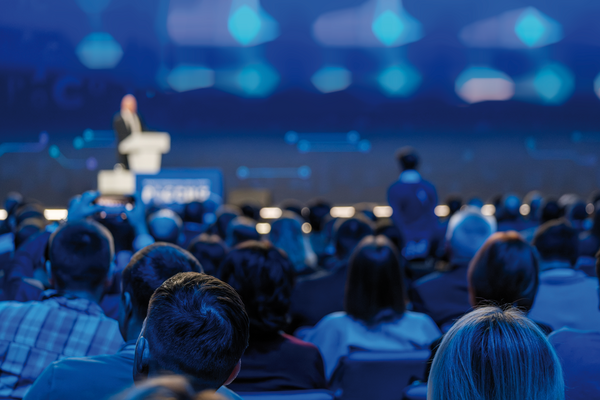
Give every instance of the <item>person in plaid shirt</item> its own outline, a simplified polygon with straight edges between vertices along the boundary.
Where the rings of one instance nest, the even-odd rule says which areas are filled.
[[[109,231],[98,223],[80,217],[61,226],[51,235],[50,242],[48,272],[51,283],[56,290],[45,290],[40,301],[23,302],[0,302],[0,399],[22,399],[34,381],[51,362],[67,357],[76,357],[115,353],[123,344],[117,321],[106,317],[98,304],[111,281],[111,267],[114,254],[113,240]]]

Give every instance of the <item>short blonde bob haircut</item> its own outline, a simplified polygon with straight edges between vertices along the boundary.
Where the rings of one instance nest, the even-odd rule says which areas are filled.
[[[442,341],[434,359],[428,385],[427,400],[564,400],[564,383],[561,365],[551,345],[537,325],[516,308],[503,309],[493,306],[485,306],[477,309],[462,317],[448,332]]]

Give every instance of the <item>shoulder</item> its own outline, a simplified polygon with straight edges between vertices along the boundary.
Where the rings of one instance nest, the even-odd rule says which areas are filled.
[[[600,332],[592,331],[586,331],[578,330],[570,328],[562,328],[555,331],[548,336],[548,340],[554,345],[556,344],[571,343],[582,343],[591,340],[598,342],[600,341]]]
[[[224,397],[229,400],[242,400],[242,398],[236,393],[224,386],[222,386],[217,390],[217,394],[218,393]]]
[[[431,317],[426,314],[418,312],[410,311],[405,311],[402,318],[406,324],[408,323],[415,327],[419,326],[424,327],[435,327],[437,330],[437,326]]]

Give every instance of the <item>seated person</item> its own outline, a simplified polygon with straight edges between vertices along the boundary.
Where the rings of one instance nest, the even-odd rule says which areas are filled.
[[[242,300],[231,286],[207,274],[187,272],[178,274],[164,282],[154,293],[151,298],[147,316],[135,348],[133,373],[135,382],[167,374],[179,374],[187,378],[195,392],[206,390],[216,390],[231,383],[240,371],[242,355],[248,345],[249,335],[249,320]]]
[[[217,234],[224,240],[226,240],[227,232],[229,224],[236,218],[242,215],[242,211],[238,207],[230,205],[223,205],[217,210],[215,222],[211,225],[209,229],[209,233]]]
[[[544,333],[536,325],[517,309],[511,308],[504,310],[497,307],[482,307],[462,317],[445,336],[434,359],[428,384],[427,400],[494,400],[517,399],[540,400],[563,400],[565,387],[560,362]]]
[[[205,273],[213,276],[217,275],[218,268],[228,253],[228,249],[225,244],[218,235],[203,233],[193,240],[189,245],[188,250],[200,263]]]
[[[228,247],[232,248],[243,242],[251,240],[260,240],[260,236],[256,229],[256,221],[245,216],[240,216],[232,220],[227,227],[226,239],[225,240]]]
[[[575,270],[574,266],[578,256],[578,233],[564,220],[555,220],[541,226],[535,236],[533,243],[537,249],[540,256],[540,285],[536,300],[529,315],[532,319],[549,325],[555,330],[565,327],[569,327],[575,329],[600,331],[600,315],[595,305],[597,299],[598,277],[588,277],[583,271]]]
[[[340,220],[334,239],[337,260],[332,270],[328,271],[321,271],[298,280],[292,295],[292,304],[290,310],[292,321],[287,331],[292,333],[296,329],[303,326],[313,326],[323,317],[333,312],[344,310],[344,293],[346,284],[348,267],[348,259],[361,239],[373,233],[372,227],[365,221],[355,218]]]
[[[563,328],[556,331],[549,336],[549,340],[553,346],[561,361],[563,368],[566,390],[565,398],[569,400],[583,400],[600,398],[600,387],[598,384],[598,371],[600,368],[600,358],[597,352],[600,348],[600,331],[596,330],[585,331],[569,328]],[[596,260],[596,266],[597,274],[600,273],[600,252]],[[595,299],[593,304],[596,308],[599,300]]]
[[[207,390],[197,395],[189,383],[184,377],[177,375],[171,375],[151,379],[142,383],[138,386],[129,390],[119,396],[114,400],[226,400],[226,398],[215,392]]]
[[[106,400],[133,385],[133,371],[135,344],[140,333],[152,294],[165,280],[181,272],[201,272],[202,268],[196,259],[188,252],[174,245],[165,243],[156,243],[146,247],[135,254],[123,272],[121,301],[119,313],[119,329],[125,342],[124,346],[115,354],[83,358],[68,358],[50,364],[35,382],[25,398],[27,400]],[[100,375],[104,379],[97,379]]]
[[[313,328],[303,332],[304,339],[318,347],[324,357],[326,377],[330,379],[341,357],[349,354],[352,348],[382,351],[398,351],[428,348],[431,343],[442,334],[432,319],[427,315],[406,310],[403,276],[403,270],[397,250],[385,236],[368,236],[361,241],[350,260],[344,306],[345,312],[336,312],[325,317]]]
[[[307,239],[302,230],[302,222],[298,216],[290,211],[285,211],[282,216],[271,224],[271,230],[269,233],[269,238],[273,245],[286,253],[292,264],[297,276],[307,275],[315,272],[316,256],[311,250]]]
[[[409,298],[411,299],[414,311],[425,313],[431,317],[439,327],[448,327],[457,319],[471,310],[468,291],[467,273],[471,260],[489,236],[496,231],[496,224],[493,218],[483,216],[479,210],[473,207],[469,207],[465,210],[456,212],[450,219],[446,233],[446,246],[449,259],[449,264],[441,271],[431,273],[415,281],[409,291]]]
[[[326,388],[322,358],[317,348],[313,345],[280,332],[288,323],[288,312],[295,274],[294,268],[286,256],[268,242],[247,241],[231,252],[223,262],[219,271],[219,278],[228,283],[238,292],[244,302],[250,321],[250,343],[242,359],[243,368],[238,376],[228,387],[239,392],[260,391],[304,390]]]
[[[55,290],[44,291],[41,300],[22,303],[11,301],[0,302],[0,360],[0,398],[22,399],[34,381],[50,363],[64,357],[88,356],[115,353],[123,343],[116,321],[106,317],[98,304],[105,290],[111,283],[111,266],[114,254],[112,238],[108,230],[95,222],[81,221],[63,224],[50,236],[48,275]]]
[[[151,236],[157,241],[165,242],[175,244],[179,244],[183,239],[182,235],[183,223],[180,217],[173,211],[169,209],[162,209],[148,216],[148,229]]]

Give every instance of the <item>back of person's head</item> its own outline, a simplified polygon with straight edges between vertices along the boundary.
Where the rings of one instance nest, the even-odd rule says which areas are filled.
[[[184,216],[183,220],[186,222],[203,223],[204,206],[202,202],[197,201],[193,201],[185,205],[184,210]]]
[[[564,400],[564,382],[560,362],[546,336],[536,324],[515,308],[482,307],[460,318],[444,337],[435,355],[428,383],[428,400],[506,400],[510,399],[545,400]]]
[[[449,210],[449,215],[450,217],[460,210],[463,204],[462,198],[458,196],[454,195],[453,195],[446,198],[446,205],[448,206]]]
[[[354,217],[346,220],[338,220],[334,227],[334,241],[337,257],[342,260],[348,258],[352,253],[360,241],[365,237],[373,234],[373,227],[366,217]]]
[[[260,235],[256,229],[257,221],[244,216],[240,216],[232,220],[228,225],[226,237],[226,243],[228,247],[232,248],[239,244],[249,240],[260,240]]]
[[[390,218],[379,218],[376,223],[376,227],[374,231],[374,236],[383,235],[389,239],[396,247],[396,249],[402,249],[404,246],[404,239],[400,231]]]
[[[82,290],[89,290],[97,288],[105,281],[109,274],[114,255],[114,246],[111,234],[105,227],[93,221],[83,221],[62,224],[50,237],[48,254],[51,267],[51,276],[57,289]]]
[[[16,222],[17,226],[27,219],[33,218],[45,220],[44,212],[44,208],[42,204],[34,200],[30,200],[19,205],[15,212]]]
[[[550,221],[540,226],[536,232],[532,243],[536,248],[539,253],[543,261],[567,261],[574,265],[578,256],[578,235],[576,230],[572,228],[567,220],[563,219]]]
[[[403,277],[403,266],[396,248],[385,236],[367,236],[360,243],[353,253],[350,259],[345,294],[345,309],[348,314],[370,325],[375,324],[384,320],[399,317],[405,312],[405,291]]]
[[[491,303],[502,306],[508,304],[521,308],[525,311],[529,311],[533,305],[539,284],[539,267],[534,248],[529,244],[515,231],[499,232],[491,236],[477,253],[470,264],[468,273],[469,289],[472,305]]]
[[[293,213],[296,217],[302,217],[302,211],[304,208],[304,204],[298,200],[294,199],[287,199],[283,201],[282,201],[279,206],[281,210],[286,211]]]
[[[523,203],[529,205],[530,209],[529,218],[533,220],[536,220],[540,218],[540,210],[542,206],[543,202],[543,197],[541,192],[535,190],[528,193],[524,198]]]
[[[581,201],[576,201],[568,206],[566,211],[566,215],[569,220],[574,224],[581,224],[587,219],[589,215],[586,208],[587,204]]]
[[[519,217],[520,215],[521,200],[516,195],[512,194],[507,195],[503,196],[501,206],[502,215],[502,219],[511,220]]]
[[[308,213],[308,220],[314,232],[320,232],[323,228],[327,217],[329,217],[330,212],[331,208],[331,204],[323,199],[313,199],[307,203]]]
[[[295,270],[298,272],[306,269],[307,259],[307,255],[305,247],[304,235],[302,231],[302,224],[293,213],[286,211],[283,216],[271,224],[271,230],[269,233],[269,238],[273,245],[286,253]]]
[[[159,242],[148,246],[135,253],[128,264],[122,272],[122,295],[129,293],[133,310],[137,318],[142,319],[146,317],[150,300],[153,293],[164,281],[180,272],[202,272],[202,268],[198,261],[188,252],[173,244]]]
[[[240,206],[240,209],[242,213],[242,216],[246,217],[252,220],[256,221],[260,219],[260,211],[261,207],[253,203],[247,203]]]
[[[194,239],[188,246],[188,250],[200,263],[205,273],[214,276],[216,276],[218,269],[228,252],[228,248],[219,235],[203,233]]]
[[[28,239],[41,232],[46,228],[47,222],[44,218],[28,218],[23,221],[17,226],[14,241],[15,239],[15,248],[19,247],[28,240]]]
[[[140,384],[133,388],[129,389],[123,393],[114,397],[113,400],[227,400],[223,396],[213,391],[209,390],[196,394],[194,389],[185,377],[178,375],[168,375],[150,379]]]
[[[419,163],[419,158],[414,148],[410,147],[404,147],[397,150],[396,154],[396,158],[402,170],[417,170]]]
[[[249,321],[241,298],[231,286],[207,274],[191,272],[177,274],[166,281],[156,290],[152,296],[144,328],[136,346],[134,373],[137,380],[146,376],[162,375],[166,372],[184,375],[188,377],[195,390],[217,388],[232,381],[239,371],[240,359],[248,345],[249,333]]]
[[[150,234],[157,241],[177,244],[180,236],[183,223],[178,214],[169,209],[163,209],[151,214],[148,218],[148,226]]]
[[[473,257],[489,236],[496,232],[497,224],[493,217],[484,216],[479,209],[472,207],[468,207],[456,213],[449,220],[446,234],[446,238],[450,252],[450,258],[458,262],[468,261]]]
[[[230,205],[222,205],[217,211],[217,217],[213,227],[214,231],[212,233],[218,234],[224,241],[226,238],[227,232],[229,224],[238,216],[242,215],[241,211],[238,207]]]
[[[561,218],[562,214],[561,208],[556,200],[545,200],[541,207],[540,223],[544,224],[544,223]]]
[[[251,331],[261,333],[274,333],[286,327],[287,323],[287,313],[291,303],[291,296],[294,284],[294,271],[293,267],[285,255],[268,242],[249,241],[240,245],[229,253],[219,269],[219,278],[233,287],[241,297],[245,305],[250,321]]]

